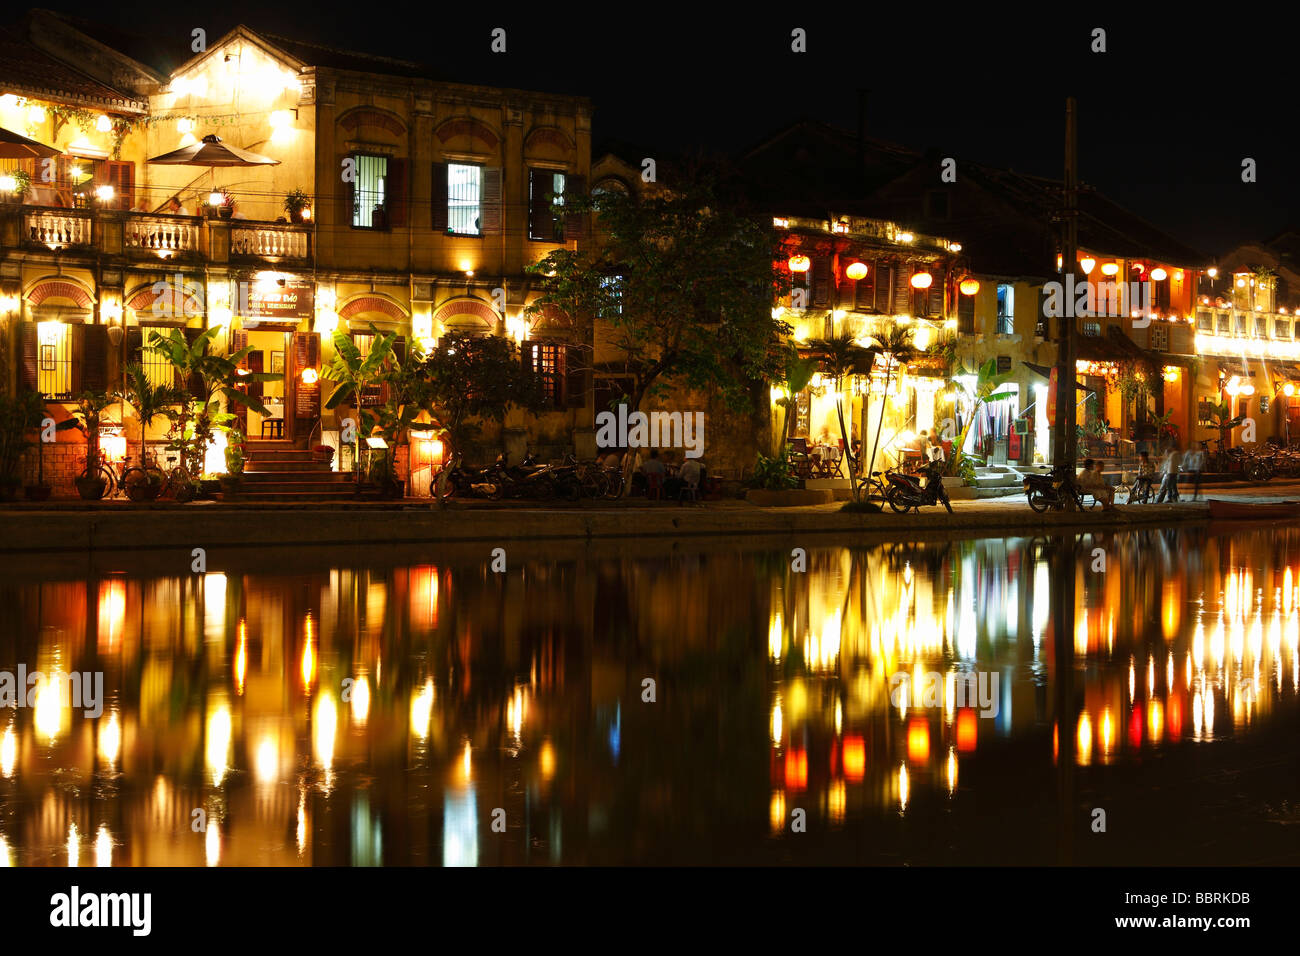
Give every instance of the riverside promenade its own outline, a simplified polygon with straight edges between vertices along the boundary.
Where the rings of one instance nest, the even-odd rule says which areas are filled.
[[[120,502],[55,501],[38,504],[13,503],[0,508],[0,552],[51,551],[77,552],[184,547],[244,547],[260,545],[317,545],[542,540],[634,539],[656,537],[783,535],[863,535],[897,540],[940,534],[1004,536],[1175,525],[1209,520],[1205,496],[1238,501],[1274,502],[1300,499],[1300,483],[1270,483],[1266,485],[1239,484],[1203,489],[1202,501],[1159,505],[1119,505],[1112,511],[1033,513],[1022,494],[999,498],[955,502],[952,516],[941,508],[925,508],[920,514],[844,513],[840,503],[785,508],[759,507],[739,499],[687,504],[643,501],[555,503],[454,501],[441,510],[429,500],[382,502],[347,501],[303,504],[219,502],[137,505]]]

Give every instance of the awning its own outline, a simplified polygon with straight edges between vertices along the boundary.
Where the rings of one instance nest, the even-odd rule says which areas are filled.
[[[1046,380],[1050,381],[1051,373],[1051,368],[1027,362],[1020,363]],[[1076,380],[1076,390],[1087,392],[1093,391],[1082,384]]]

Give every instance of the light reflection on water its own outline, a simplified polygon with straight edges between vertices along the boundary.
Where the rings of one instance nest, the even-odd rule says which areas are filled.
[[[789,544],[734,552],[735,542],[515,548],[507,574],[493,574],[471,549],[448,550],[439,563],[348,548],[302,556],[233,555],[209,574],[175,573],[166,556],[103,558],[82,577],[12,561],[0,598],[13,612],[0,627],[0,671],[104,671],[103,714],[89,718],[60,698],[57,683],[34,689],[31,706],[0,710],[0,865],[480,865],[501,863],[1022,862],[1238,862],[1295,859],[1297,798],[1294,735],[1300,674],[1300,530],[1267,527],[1220,537],[1201,530],[1082,536],[1075,568],[1075,614],[1057,641],[1049,539],[985,539],[845,546],[808,541],[808,571],[790,571]],[[1117,822],[1109,843],[1088,842],[1089,808],[1102,805]],[[1094,571],[1095,547],[1105,551],[1106,571]]]

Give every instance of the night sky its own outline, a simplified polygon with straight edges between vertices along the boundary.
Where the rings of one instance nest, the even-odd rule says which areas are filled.
[[[587,95],[595,102],[596,135],[673,151],[739,150],[803,116],[857,130],[858,89],[868,90],[868,135],[909,146],[1055,178],[1061,176],[1065,97],[1079,97],[1081,179],[1207,254],[1221,253],[1243,241],[1261,240],[1300,220],[1294,107],[1297,69],[1292,31],[1263,14],[1202,18],[1193,7],[1113,7],[1109,12],[1061,15],[1019,5],[1012,14],[981,5],[954,17],[937,5],[899,4],[904,14],[841,4],[833,15],[803,16],[800,4],[752,6],[753,13],[700,13],[704,5],[653,3],[549,6],[550,13],[485,12],[488,5],[430,4],[405,11],[383,4],[277,6],[225,1],[196,17],[189,5],[177,12],[152,3],[50,3],[49,8],[117,24],[167,47],[174,35],[178,61],[188,56],[190,29],[201,25],[212,40],[237,22],[319,43],[426,63],[448,79]],[[508,30],[505,55],[489,52],[490,30],[498,25]],[[1092,27],[1106,27],[1108,53],[1094,55],[1089,49]],[[790,52],[792,28],[808,31],[808,53]],[[1258,182],[1241,183],[1242,158],[1257,160]]]

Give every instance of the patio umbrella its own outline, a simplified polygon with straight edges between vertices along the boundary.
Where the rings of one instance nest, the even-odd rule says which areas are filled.
[[[24,137],[7,129],[0,128],[0,159],[17,159],[50,158],[60,155],[61,150]]]
[[[278,165],[280,161],[227,144],[214,134],[209,134],[199,142],[147,160],[148,164],[202,166],[214,169],[218,167],[248,167],[266,165]]]

